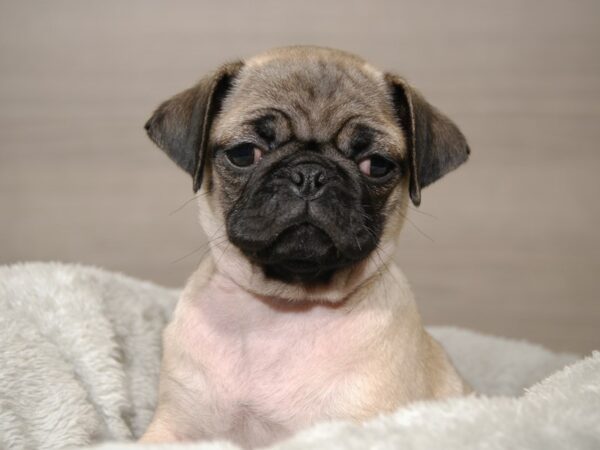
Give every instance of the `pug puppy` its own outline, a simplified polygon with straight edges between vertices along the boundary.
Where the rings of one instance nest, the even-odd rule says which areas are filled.
[[[158,406],[142,442],[153,442],[228,439],[250,448],[269,444],[318,421],[336,419],[361,421],[418,400],[440,399],[463,394],[468,390],[439,344],[424,329],[407,281],[392,259],[410,200],[419,206],[422,189],[466,161],[469,153],[467,142],[457,127],[400,77],[376,69],[355,55],[332,49],[299,46],[276,49],[245,61],[226,64],[194,86],[161,104],[145,126],[150,138],[177,164],[191,175],[199,204],[201,225],[209,238],[210,254],[188,281],[164,335]]]

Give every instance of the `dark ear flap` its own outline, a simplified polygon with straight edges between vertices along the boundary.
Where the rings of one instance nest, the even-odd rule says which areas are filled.
[[[386,74],[386,80],[390,86],[396,112],[402,128],[408,136],[408,152],[410,167],[410,195],[413,203],[417,206],[421,203],[420,189],[432,183],[454,169],[467,160],[470,150],[464,136],[454,123],[424,99],[421,94],[408,85],[406,81],[394,75]]]
[[[214,118],[219,112],[222,101],[230,87],[233,80],[243,65],[240,61],[223,66],[214,73],[201,79],[195,86],[176,95],[159,106],[145,125],[149,138],[161,149],[179,166],[192,176],[194,182],[193,187],[195,192],[200,188],[206,159],[206,153],[209,137],[209,132]]]

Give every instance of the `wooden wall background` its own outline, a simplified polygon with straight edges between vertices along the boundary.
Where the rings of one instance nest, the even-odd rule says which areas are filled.
[[[597,231],[600,218],[600,2],[594,1],[369,1],[174,1],[96,1],[0,1],[0,263],[35,260],[57,260],[93,264],[172,286],[181,286],[199,258],[204,241],[193,202],[172,214],[192,196],[191,181],[149,142],[142,129],[143,123],[157,103],[185,87],[225,60],[247,56],[273,46],[307,43],[338,47],[361,54],[378,66],[402,73],[461,126],[474,151],[470,163],[424,192],[421,210],[412,212],[397,259],[411,281],[427,323],[451,324],[516,338],[526,338],[556,349],[584,352],[600,347],[600,238]]]

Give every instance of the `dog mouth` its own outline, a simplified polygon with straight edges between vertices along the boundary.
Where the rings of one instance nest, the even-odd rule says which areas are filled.
[[[277,236],[275,240],[265,248],[255,252],[251,257],[255,262],[261,265],[266,276],[288,282],[317,283],[324,283],[328,281],[335,271],[351,262],[339,252],[332,238],[321,228],[309,222],[304,222],[287,228]]]

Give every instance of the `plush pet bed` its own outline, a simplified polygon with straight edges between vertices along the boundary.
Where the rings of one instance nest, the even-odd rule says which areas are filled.
[[[131,441],[142,433],[150,420],[155,402],[160,354],[160,334],[176,301],[179,292],[98,269],[72,265],[34,263],[0,267],[0,449],[48,449],[97,445],[103,450],[140,447]],[[510,448],[529,449],[600,448],[600,352],[581,360],[575,355],[553,353],[538,346],[454,328],[434,327],[429,330],[446,348],[457,367],[480,395],[439,402],[421,402],[360,425],[344,422],[322,423],[272,447],[278,449],[407,449]],[[238,449],[234,444],[223,442],[161,445],[157,448]]]

